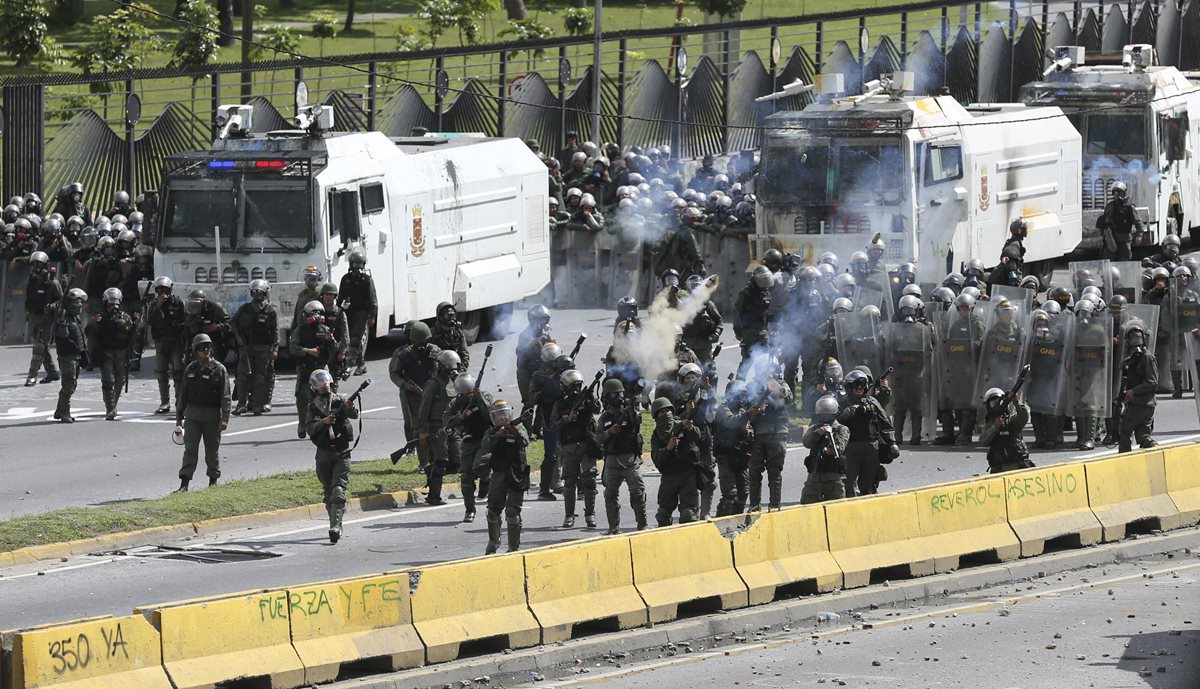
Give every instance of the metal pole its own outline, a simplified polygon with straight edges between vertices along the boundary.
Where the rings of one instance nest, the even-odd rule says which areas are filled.
[[[599,146],[603,145],[603,137],[601,131],[601,84],[602,80],[601,61],[601,32],[602,0],[595,0],[594,9],[593,71],[592,98],[592,140]]]
[[[220,72],[214,72],[210,74],[211,94],[211,101],[210,106],[209,119],[212,123],[211,127],[212,137],[215,141],[219,133],[219,128],[215,122],[215,117],[217,110],[220,107],[221,93]]]
[[[508,102],[507,86],[508,78],[508,66],[507,51],[501,50],[499,53],[499,88],[497,136],[502,138],[505,134],[507,106]]]
[[[730,149],[730,64],[731,60],[730,39],[730,31],[727,29],[722,32],[723,46],[722,58],[724,67],[722,75],[722,92],[724,96],[723,109],[722,144],[722,153],[727,153]]]
[[[435,104],[436,124],[437,132],[443,132],[443,96],[440,89],[435,83]],[[436,72],[439,76],[444,69],[444,57],[438,56],[435,61],[436,65]]]
[[[1010,40],[1014,42],[1016,41],[1016,35],[1018,22],[1016,0],[1009,0],[1009,12],[1010,34]]]
[[[131,199],[137,196],[135,185],[136,166],[135,161],[135,125],[130,120],[126,111],[125,124],[125,134],[127,149],[127,157],[125,175],[125,185]],[[125,82],[127,101],[134,91],[134,81],[130,79]]]
[[[622,38],[619,42],[618,87],[618,115],[616,123],[616,141],[619,145],[624,146],[624,132],[625,120],[623,116],[626,104],[627,46],[627,39]]]
[[[368,66],[367,109],[367,131],[374,131],[376,128],[377,88],[377,75],[378,63],[375,61],[369,61]]]
[[[557,141],[553,143],[550,150],[554,150],[557,146],[565,144],[565,137],[567,129],[567,118],[566,113],[567,97],[566,93],[567,89],[567,84],[561,77],[561,69],[558,87],[559,115],[558,122],[559,126],[558,131]],[[560,45],[559,50],[559,65],[567,58],[567,50],[565,45]],[[560,165],[569,169],[570,161],[560,161]],[[594,140],[594,137],[588,137],[588,140]],[[597,143],[598,146],[602,144]]]
[[[908,12],[901,12],[900,60],[902,69],[906,67],[907,63],[908,45]]]
[[[823,60],[823,21],[817,21],[815,29],[815,52],[814,56],[815,68],[815,73],[820,74],[822,70]]]
[[[977,1],[974,5],[974,15],[975,37],[976,46],[978,45],[981,39],[982,9],[982,4]]]

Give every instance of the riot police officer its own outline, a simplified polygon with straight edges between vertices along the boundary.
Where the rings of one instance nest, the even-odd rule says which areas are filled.
[[[58,361],[58,367],[61,372],[61,384],[54,418],[65,423],[74,423],[70,406],[71,398],[76,390],[81,358],[88,356],[84,334],[83,307],[88,295],[78,288],[72,288],[61,302],[62,307],[57,316],[54,326],[54,336]]]
[[[809,473],[802,490],[801,505],[845,498],[846,449],[850,436],[849,430],[838,421],[839,401],[831,396],[822,396],[814,405],[813,423],[805,433],[802,443],[810,452],[804,463]]]
[[[321,301],[320,289],[323,278],[322,272],[314,266],[307,266],[302,273],[302,280],[305,286],[296,298],[292,324],[293,331],[304,319],[304,311],[307,304],[312,301]]]
[[[791,391],[782,380],[782,371],[773,361],[759,360],[766,362],[757,370],[758,375],[747,375],[747,388],[752,401],[748,414],[754,433],[748,472],[748,504],[751,511],[758,511],[761,507],[763,474],[767,474],[768,500],[768,510],[777,510],[781,508],[782,490],[782,474],[784,467],[790,408],[792,397]]]
[[[331,349],[329,353],[328,368],[334,379],[333,385],[336,392],[338,381],[348,378],[346,358],[349,345],[349,331],[348,320],[345,314],[338,305],[338,287],[331,282],[326,282],[320,288],[321,300],[325,309],[325,323],[333,337]]]
[[[706,300],[704,304],[691,320],[682,327],[683,333],[683,342],[694,354],[699,363],[705,364],[712,360],[712,352],[714,344],[718,341],[723,330],[721,315],[714,303],[710,300]],[[697,294],[704,282],[704,278],[698,275],[691,275],[686,282],[686,287],[690,293]]]
[[[308,436],[316,447],[315,464],[317,477],[322,487],[323,499],[329,521],[328,538],[335,545],[341,538],[350,472],[351,444],[355,438],[351,420],[360,416],[353,400],[344,399],[333,390],[334,379],[326,369],[317,369],[310,374],[308,383],[312,392],[307,428]]]
[[[990,388],[984,393],[985,420],[979,442],[988,446],[987,457],[989,472],[993,474],[1033,467],[1034,465],[1029,459],[1029,454],[1021,435],[1030,415],[1028,407],[1024,404],[1006,399],[1006,392],[1000,388]]]
[[[331,356],[336,347],[336,340],[334,334],[325,321],[325,307],[320,301],[312,300],[303,307],[303,317],[299,324],[293,326],[289,343],[289,351],[296,365],[295,401],[298,419],[297,432],[299,438],[306,438],[312,390],[309,379],[313,371],[328,367]]]
[[[1106,252],[1116,261],[1127,261],[1132,259],[1131,245],[1134,232],[1139,233],[1143,232],[1143,225],[1134,208],[1127,200],[1127,186],[1124,182],[1116,181],[1111,186],[1111,198],[1106,205],[1103,213],[1096,220],[1097,229],[1102,230]]]
[[[453,351],[443,350],[437,356],[434,376],[425,384],[413,423],[414,429],[418,433],[419,447],[425,450],[427,457],[425,467],[428,478],[428,492],[426,503],[430,505],[441,505],[446,503],[441,496],[443,477],[453,463],[461,460],[461,446],[456,435],[448,434],[444,424],[444,417],[456,393],[452,383],[461,365],[460,357]]]
[[[56,381],[60,378],[57,366],[49,351],[49,345],[53,335],[53,321],[63,296],[62,286],[54,276],[50,267],[48,255],[41,251],[35,251],[30,256],[29,261],[31,272],[26,286],[25,313],[32,340],[32,352],[25,387],[36,385],[39,371],[44,366],[47,375],[41,380],[43,384]]]
[[[550,327],[551,312],[543,305],[537,303],[527,311],[528,326],[518,334],[516,349],[516,372],[517,382],[523,406],[529,406],[532,392],[530,383],[534,372],[541,366],[541,351],[543,346],[553,339]]]
[[[406,441],[411,442],[417,438],[413,421],[420,407],[424,387],[435,372],[437,357],[442,350],[430,342],[431,333],[429,328],[425,323],[417,321],[408,328],[409,343],[395,351],[389,364],[389,374],[392,381],[400,390],[400,401]],[[427,462],[427,454],[418,443],[417,448],[419,466],[423,471]]]
[[[772,275],[768,267],[759,265],[753,271],[747,285],[740,291],[736,299],[733,323],[735,336],[740,341],[742,361],[738,371],[743,375],[742,370],[750,359],[755,348],[766,344],[768,331],[768,314],[771,303],[771,295],[770,290],[773,283]]]
[[[126,385],[128,372],[128,352],[132,341],[134,325],[133,321],[121,308],[123,296],[120,289],[110,288],[104,292],[104,312],[94,317],[96,324],[97,340],[103,355],[102,368],[102,390],[106,412],[105,420],[115,420],[117,405],[122,391]]]
[[[605,460],[602,480],[609,529],[608,534],[619,534],[620,514],[619,493],[622,483],[628,487],[631,504],[638,529],[643,531],[647,527],[645,486],[640,471],[643,440],[640,432],[641,418],[637,408],[639,403],[636,396],[626,394],[625,384],[619,379],[611,378],[604,381],[602,388],[602,402],[604,409],[596,424],[596,442],[602,448]]]
[[[1148,334],[1141,322],[1136,321],[1125,327],[1124,336],[1127,355],[1121,364],[1121,387],[1119,392],[1124,403],[1124,408],[1120,417],[1119,436],[1119,452],[1130,452],[1132,448],[1131,438],[1136,437],[1140,447],[1146,449],[1158,445],[1151,436],[1156,402],[1155,395],[1158,385],[1158,367],[1154,354],[1147,350]]]
[[[227,341],[232,331],[232,326],[229,315],[223,307],[209,299],[203,290],[192,290],[185,302],[185,327],[189,341],[194,339],[196,334],[208,334],[212,344],[212,357],[219,362],[224,363]]]
[[[672,524],[672,514],[678,506],[680,524],[697,520],[699,505],[699,493],[697,483],[697,475],[699,459],[700,431],[692,421],[686,418],[677,421],[674,415],[672,400],[660,396],[652,404],[651,413],[655,425],[651,441],[651,455],[653,463],[660,473],[656,519],[658,526],[663,527]]]
[[[475,377],[468,373],[461,373],[453,381],[455,393],[444,415],[444,425],[455,432],[459,439],[460,447],[460,485],[464,503],[464,523],[474,522],[476,514],[476,499],[487,499],[490,471],[485,463],[480,463],[479,458],[483,438],[490,427],[489,415],[493,400],[490,395],[478,389]]]
[[[256,416],[270,411],[271,395],[274,387],[275,367],[279,344],[278,313],[270,301],[271,284],[262,278],[251,281],[249,288],[251,300],[240,307],[233,321],[233,329],[240,351],[237,372],[238,401],[232,414],[240,415],[249,410]]]
[[[338,291],[343,312],[347,314],[349,331],[348,366],[354,366],[353,375],[364,375],[366,371],[364,354],[368,338],[374,329],[378,313],[378,301],[372,275],[366,269],[367,260],[365,252],[359,247],[350,252],[348,259],[350,270],[342,277]]]
[[[713,446],[719,476],[720,496],[716,513],[717,517],[739,514],[745,510],[748,497],[748,469],[753,447],[754,431],[752,427],[748,394],[744,381],[735,380],[730,382],[726,390],[724,402],[717,409],[713,424]]]
[[[595,528],[596,463],[602,457],[594,438],[595,426],[595,415],[601,410],[592,389],[585,390],[583,376],[578,370],[570,369],[563,372],[559,378],[560,393],[549,414],[550,426],[559,436],[559,461],[562,466],[564,514],[563,528],[573,528],[576,520],[575,506],[577,493],[582,493],[584,501],[584,518],[588,528]]]
[[[854,370],[846,375],[846,387],[849,392],[847,402],[838,413],[837,420],[850,430],[846,453],[845,495],[849,497],[876,493],[881,479],[881,460],[885,457],[895,458],[899,453],[892,424],[880,403],[871,395],[868,377],[860,371]]]
[[[214,345],[209,335],[201,333],[192,338],[191,346],[195,359],[189,363],[183,374],[183,382],[179,390],[175,434],[183,436],[184,448],[183,461],[179,472],[180,486],[176,492],[187,492],[198,463],[199,443],[204,441],[206,470],[210,486],[215,485],[220,476],[219,453],[221,434],[227,429],[231,407],[231,394],[226,368],[212,356]]]
[[[466,336],[457,317],[457,312],[453,305],[448,302],[441,302],[436,308],[436,315],[435,324],[432,330],[432,343],[444,350],[454,351],[459,357],[463,368],[469,366],[470,358]]]
[[[478,461],[487,465],[491,472],[487,504],[488,540],[485,554],[494,554],[499,549],[502,519],[507,522],[507,534],[508,552],[519,551],[521,537],[523,497],[529,486],[529,467],[525,453],[529,442],[527,431],[514,415],[512,406],[501,399],[492,404],[490,415],[492,426],[484,435]]]
[[[184,367],[186,327],[186,308],[183,300],[173,293],[173,282],[168,276],[160,276],[154,279],[153,288],[156,296],[149,306],[147,320],[155,348],[155,372],[159,390],[160,404],[155,414],[168,414],[171,407],[170,400],[171,382],[174,381],[176,397],[179,391]]]

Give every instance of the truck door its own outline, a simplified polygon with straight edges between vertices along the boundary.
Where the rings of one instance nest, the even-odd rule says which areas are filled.
[[[920,143],[919,177],[917,181],[917,210],[916,235],[920,268],[935,274],[950,273],[965,256],[955,257],[953,244],[958,227],[966,217],[966,199],[962,142],[957,139],[940,139],[936,141]]]

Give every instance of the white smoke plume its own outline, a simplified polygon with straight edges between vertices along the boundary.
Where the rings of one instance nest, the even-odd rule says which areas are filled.
[[[634,362],[645,379],[652,380],[667,372],[674,372],[679,365],[675,353],[675,326],[683,327],[690,323],[703,308],[719,285],[719,278],[714,275],[706,279],[693,294],[683,288],[679,288],[677,306],[670,306],[670,289],[665,289],[657,294],[641,322],[641,330],[626,337],[616,337],[614,344],[614,358],[619,362]]]

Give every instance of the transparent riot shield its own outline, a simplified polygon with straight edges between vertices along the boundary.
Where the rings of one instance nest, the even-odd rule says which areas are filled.
[[[1024,388],[1026,401],[1032,412],[1052,415],[1065,415],[1068,401],[1067,389],[1068,365],[1074,343],[1075,322],[1071,313],[1050,314],[1048,322],[1039,322],[1031,318],[1031,329],[1028,362],[1031,370]]]
[[[1129,304],[1136,304],[1142,301],[1143,276],[1144,268],[1136,261],[1121,261],[1119,262],[1111,262],[1109,270],[1112,294],[1124,296]]]
[[[606,306],[610,307],[619,299],[626,296],[637,296],[640,285],[640,278],[645,272],[642,265],[643,252],[640,238],[632,232],[619,232],[612,237],[612,258],[610,262],[609,287],[609,302]]]
[[[1101,287],[1105,302],[1111,300],[1112,292],[1110,261],[1105,260],[1079,261],[1072,261],[1069,265],[1071,288],[1072,293],[1076,301],[1080,298],[1083,288],[1089,286]]]
[[[1010,303],[1009,307],[1001,309],[999,300],[994,300],[985,327],[985,332],[979,355],[979,362],[975,379],[974,398],[975,406],[982,407],[984,395],[989,388],[1000,388],[1007,391],[1013,387],[1025,358],[1028,335],[1029,312],[1017,304]]]
[[[1187,351],[1186,338],[1195,330],[1200,327],[1200,288],[1190,275],[1173,278],[1171,296],[1171,307],[1169,315],[1171,320],[1172,346],[1171,350],[1173,367],[1177,370],[1188,371],[1186,363],[1189,356]]]
[[[596,270],[596,276],[595,293],[596,305],[602,308],[614,308],[615,299],[611,280],[615,258],[614,248],[617,243],[617,238],[613,233],[603,230],[594,235]]]
[[[893,407],[897,409],[918,410],[925,416],[937,413],[937,404],[933,394],[932,327],[925,323],[899,323],[893,322],[888,324],[887,345],[887,366],[894,368],[890,377]]]
[[[864,365],[869,368],[873,377],[878,377],[883,369],[884,341],[879,320],[872,313],[854,312],[834,315],[834,326],[838,355],[844,373],[848,373],[857,366]]]
[[[895,303],[892,298],[892,289],[891,280],[887,271],[881,264],[877,270],[860,282],[860,287],[879,292],[881,296],[879,306],[886,322],[893,320]]]
[[[1137,304],[1124,307],[1120,321],[1120,330],[1114,333],[1114,339],[1116,343],[1114,354],[1114,377],[1119,378],[1121,365],[1127,355],[1125,344],[1124,331],[1136,321],[1142,324],[1147,334],[1146,351],[1152,353],[1156,351],[1160,313],[1160,306],[1149,304]]]
[[[940,387],[938,396],[940,408],[945,410],[966,409],[973,407],[973,390],[971,382],[977,367],[978,348],[983,336],[983,326],[974,312],[962,313],[953,310],[946,312],[938,312],[934,320],[937,331],[935,350],[935,362]]]
[[[1032,311],[1035,294],[1032,290],[1026,288],[1003,285],[993,285],[990,289],[990,300],[993,304],[1001,298],[1007,298],[1010,302],[1020,305],[1026,314]]]
[[[1068,394],[1067,413],[1074,417],[1106,418],[1110,415],[1113,398],[1113,320],[1105,314],[1085,319],[1076,319],[1074,341],[1068,367]]]
[[[719,275],[721,283],[727,288],[717,290],[713,295],[714,302],[722,313],[732,313],[737,293],[745,283],[748,275],[756,263],[751,264],[751,246],[746,236],[722,236],[704,235],[705,242],[709,242],[710,238],[718,253],[715,266],[705,261],[709,275]]]
[[[874,306],[879,308],[885,320],[889,320],[888,313],[885,309],[885,301],[883,292],[861,285],[855,287],[853,300],[856,310],[860,310],[867,306]]]
[[[562,226],[551,230],[550,236],[551,280],[555,305],[565,307],[570,304],[571,284],[571,263],[569,259],[569,249],[573,233]]]
[[[1184,370],[1188,372],[1193,382],[1193,391],[1197,412],[1197,418],[1200,419],[1200,386],[1195,382],[1200,380],[1200,345],[1200,336],[1193,334],[1189,331],[1183,337],[1186,358]]]
[[[596,234],[589,231],[568,231],[570,238],[568,258],[570,281],[570,292],[565,303],[574,308],[593,308],[600,305],[601,290],[597,289],[597,281],[600,276],[597,264],[597,255]],[[555,295],[561,308],[563,302],[561,295]]]

